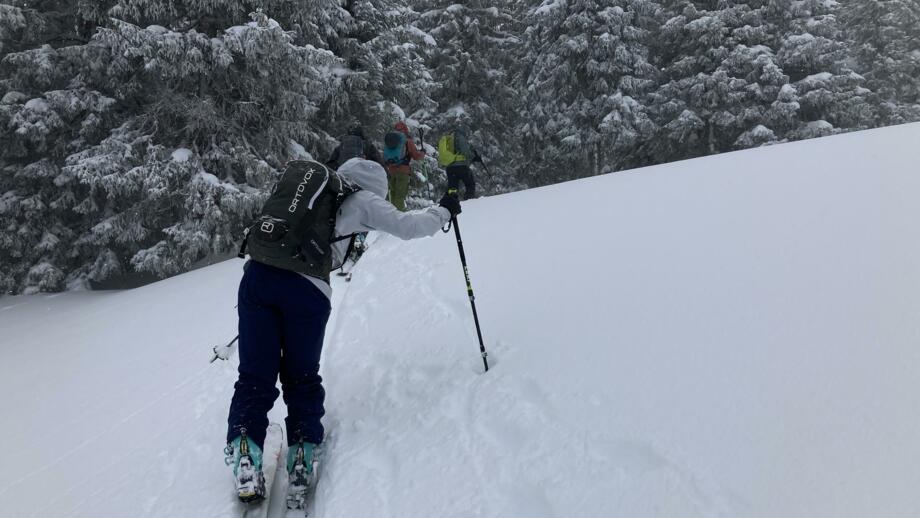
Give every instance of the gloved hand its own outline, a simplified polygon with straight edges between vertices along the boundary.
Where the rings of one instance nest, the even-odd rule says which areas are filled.
[[[450,213],[452,218],[461,213],[461,206],[460,201],[456,193],[451,193],[450,191],[444,195],[440,201],[439,205],[447,209]]]

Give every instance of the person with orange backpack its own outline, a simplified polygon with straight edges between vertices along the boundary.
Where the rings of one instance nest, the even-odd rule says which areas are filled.
[[[419,150],[414,142],[410,137],[409,128],[402,120],[394,125],[394,130],[389,132],[384,136],[383,159],[388,176],[390,201],[399,211],[406,212],[405,202],[409,189],[410,178],[412,173],[410,165],[411,160],[422,160],[425,155],[424,150]]]

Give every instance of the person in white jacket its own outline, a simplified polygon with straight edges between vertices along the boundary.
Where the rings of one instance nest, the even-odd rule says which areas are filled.
[[[246,263],[238,294],[239,332],[239,373],[228,417],[228,452],[248,451],[257,469],[261,469],[261,454],[269,421],[267,415],[279,394],[276,383],[280,375],[284,399],[288,410],[286,421],[288,446],[289,501],[302,502],[312,467],[313,449],[323,441],[324,390],[319,369],[325,329],[331,309],[331,286],[324,280],[250,260]],[[362,188],[344,201],[337,212],[335,225],[336,235],[345,236],[358,232],[377,231],[388,233],[403,239],[411,239],[433,235],[462,210],[456,195],[446,194],[438,206],[403,213],[385,199],[388,189],[387,175],[380,163],[353,157],[336,171],[343,179]],[[347,241],[332,243],[335,263],[340,264],[347,252]],[[256,501],[264,496],[255,491],[249,498]]]
[[[389,186],[385,170],[375,161],[353,158],[344,163],[336,173],[345,180],[360,187],[362,189],[348,197],[338,210],[336,221],[336,237],[371,231],[381,231],[406,240],[429,236],[433,235],[451,219],[451,211],[442,204],[455,200],[455,196],[445,196],[441,205],[411,212],[402,212],[386,199]],[[343,264],[348,246],[348,239],[333,243],[333,264]],[[329,297],[331,293],[331,287],[321,279],[304,275]],[[456,213],[460,211],[459,201],[456,201]]]

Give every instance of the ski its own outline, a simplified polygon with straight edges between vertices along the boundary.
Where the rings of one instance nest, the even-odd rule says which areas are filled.
[[[319,452],[314,452],[310,470],[308,471],[301,456],[295,462],[291,473],[288,474],[287,502],[287,507],[290,514],[295,511],[303,512],[304,517],[310,516],[310,509],[319,475],[320,463],[318,457]]]

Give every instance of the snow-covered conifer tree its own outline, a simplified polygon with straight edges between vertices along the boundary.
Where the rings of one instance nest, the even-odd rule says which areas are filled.
[[[111,126],[116,102],[93,85],[103,77],[99,48],[87,44],[106,2],[23,2],[0,6],[0,101],[0,191],[0,292],[12,292],[42,290],[54,291],[67,287],[74,251],[69,247],[78,232],[74,229],[88,223],[71,209],[86,195],[86,189],[73,183],[61,167],[66,156],[103,138]]]
[[[477,148],[488,166],[491,176],[478,166],[474,166],[477,184],[483,186],[482,191],[499,192],[516,188],[520,184],[511,176],[519,164],[515,163],[517,140],[513,123],[521,100],[512,83],[512,68],[521,42],[517,35],[519,23],[513,15],[512,2],[507,0],[493,1],[476,0],[460,3],[449,0],[424,0],[416,3],[421,15],[416,27],[436,45],[428,47],[427,62],[435,88],[432,98],[437,104],[418,113],[419,120],[433,130],[429,134],[432,145],[441,134],[465,125],[471,143]]]
[[[324,106],[321,117],[329,122],[330,131],[337,135],[342,133],[355,123],[363,124],[367,137],[377,141],[399,120],[413,117],[416,112],[432,106],[431,93],[432,85],[424,60],[426,49],[434,43],[413,27],[411,22],[418,16],[412,9],[395,0],[351,0],[343,6],[348,14],[348,23],[342,29],[332,48],[346,65],[338,71],[336,95],[331,97]]]
[[[0,211],[13,223],[0,230],[2,243],[23,243],[3,250],[16,266],[3,272],[4,287],[10,291],[52,290],[83,285],[122,273],[149,272],[161,277],[183,271],[199,258],[231,251],[285,160],[329,139],[315,113],[333,90],[330,70],[342,64],[330,51],[296,41],[321,41],[327,33],[311,34],[303,28],[321,28],[317,13],[326,8],[328,17],[345,14],[334,1],[310,11],[311,18],[279,1],[279,11],[292,13],[302,33],[289,32],[266,13],[254,12],[249,22],[249,2],[214,2],[198,5],[153,1],[121,1],[109,11],[114,17],[85,45],[55,49],[47,46],[7,55],[3,63],[12,73],[11,90],[5,94],[0,117],[8,121],[13,155],[3,161],[16,179],[28,175],[13,186],[4,185]]]
[[[762,10],[756,3],[721,3],[710,11],[711,2],[668,2],[671,13],[655,38],[654,59],[662,71],[662,83],[650,98],[650,107],[661,129],[659,138],[650,143],[656,162],[706,155],[756,143],[760,144],[773,141],[777,136],[771,126],[775,118],[782,122],[783,117],[772,117],[769,112],[788,78],[778,65]],[[787,118],[789,105],[783,105]]]
[[[524,14],[528,27],[525,33],[527,63],[523,79],[528,97],[528,107],[521,128],[532,184],[543,184],[569,178],[595,175],[642,164],[641,150],[643,141],[653,134],[653,126],[642,103],[643,96],[656,85],[656,70],[648,61],[648,33],[645,27],[658,12],[658,5],[644,0],[582,0],[574,2],[545,2]]]
[[[788,6],[788,13],[781,16],[789,23],[778,34],[777,59],[784,72],[790,77],[790,82],[796,89],[799,105],[800,123],[798,128],[791,131],[786,137],[794,140],[836,132],[863,129],[876,125],[876,109],[864,78],[852,69],[847,43],[837,23],[837,15],[841,4],[817,0],[804,0],[789,3],[782,1],[782,7]]]
[[[840,20],[852,48],[851,56],[860,65],[860,70],[867,80],[867,87],[879,95],[882,124],[895,124],[920,120],[920,2],[913,0],[860,0],[841,3]]]
[[[835,5],[817,1],[766,0],[761,2],[723,2],[713,6],[711,2],[671,2],[667,4],[674,14],[662,27],[656,41],[654,60],[662,69],[665,80],[651,98],[650,106],[661,129],[661,138],[654,142],[656,160],[664,161],[716,153],[728,150],[867,127],[872,124],[873,114],[868,90],[864,88],[862,78],[847,66],[846,46],[835,24]]]

